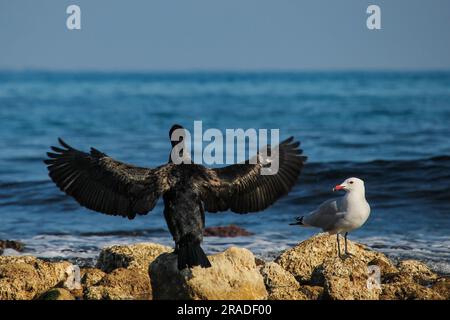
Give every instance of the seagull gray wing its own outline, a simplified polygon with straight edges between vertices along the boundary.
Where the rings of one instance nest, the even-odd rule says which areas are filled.
[[[321,204],[317,209],[313,211],[309,214],[304,217],[303,221],[305,225],[322,228],[325,231],[332,230],[338,222],[345,214],[342,204],[342,198],[335,198],[326,201]]]

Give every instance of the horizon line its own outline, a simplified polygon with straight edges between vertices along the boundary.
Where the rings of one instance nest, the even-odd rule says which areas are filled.
[[[86,74],[93,73],[116,74],[195,74],[193,73],[202,74],[214,73],[219,74],[244,74],[242,73],[257,74],[270,73],[275,74],[304,73],[342,73],[346,72],[363,73],[426,73],[430,72],[437,73],[450,73],[450,68],[368,68],[307,68],[303,69],[297,68],[290,69],[280,68],[243,69],[219,68],[197,68],[175,69],[142,69],[144,70],[129,68],[131,69],[92,69],[86,68],[74,69],[70,68],[64,69],[42,68],[0,68],[0,73],[73,73]]]

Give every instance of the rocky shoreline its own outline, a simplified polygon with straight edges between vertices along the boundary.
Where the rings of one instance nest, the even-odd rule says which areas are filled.
[[[25,246],[24,245],[23,243],[17,241],[5,240],[0,240],[0,255],[2,255],[6,249],[10,249],[14,250],[18,252],[22,252],[23,251]]]
[[[349,241],[349,250],[353,255],[344,259],[337,258],[335,237],[321,234],[302,242],[280,254],[274,261],[266,262],[258,259],[247,249],[231,247],[223,252],[209,256],[213,268],[203,269],[198,267],[177,271],[176,258],[172,248],[153,243],[114,246],[102,249],[95,267],[79,269],[68,262],[49,262],[30,256],[0,256],[0,300],[18,299],[71,300],[137,299],[141,300],[160,299],[266,299],[275,300],[364,299],[374,300],[439,299],[450,299],[450,278],[437,275],[424,264],[415,260],[405,260],[395,263],[379,252],[370,249],[363,245]]]

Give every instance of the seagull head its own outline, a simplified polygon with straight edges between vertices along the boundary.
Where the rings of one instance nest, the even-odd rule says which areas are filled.
[[[333,188],[333,191],[336,191],[343,190],[347,192],[356,191],[360,191],[364,192],[364,181],[360,179],[355,177],[352,177],[347,179],[343,182],[341,184],[337,185]]]

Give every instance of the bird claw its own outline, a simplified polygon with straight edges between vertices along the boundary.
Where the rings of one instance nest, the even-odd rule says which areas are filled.
[[[354,257],[354,255],[348,252],[347,252],[343,254],[339,254],[339,256],[342,260],[346,260],[348,258]]]

